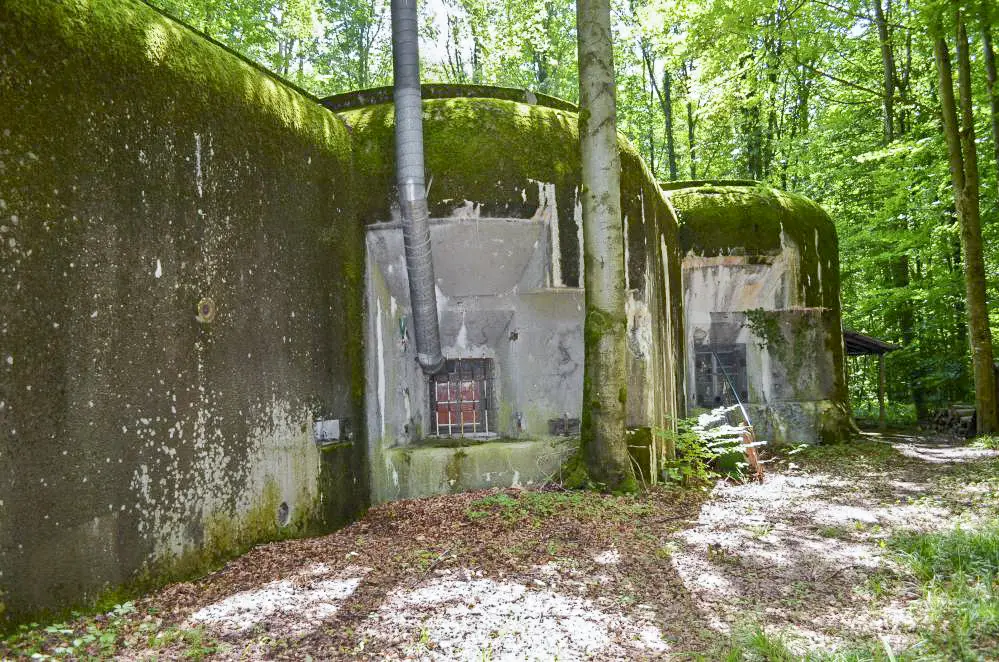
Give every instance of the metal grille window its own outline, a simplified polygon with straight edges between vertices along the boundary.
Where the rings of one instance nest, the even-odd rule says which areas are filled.
[[[735,404],[735,398],[725,378],[726,373],[732,382],[741,400],[746,403],[748,395],[746,360],[746,349],[744,344],[732,345],[700,345],[695,348],[695,381],[697,405],[701,407],[713,408]]]
[[[431,435],[451,437],[495,433],[496,423],[492,400],[493,382],[493,361],[489,359],[446,360],[445,371],[430,377]]]

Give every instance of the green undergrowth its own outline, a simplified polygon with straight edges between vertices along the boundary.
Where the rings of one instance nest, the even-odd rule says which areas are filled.
[[[739,443],[735,441],[736,453],[732,453],[732,444],[723,442],[710,443],[695,431],[696,418],[678,420],[676,430],[658,427],[629,430],[630,435],[637,437],[640,430],[645,430],[660,449],[663,457],[658,468],[659,479],[666,485],[702,490],[710,487],[714,480],[723,477],[739,480],[745,479],[747,466]],[[576,451],[567,458],[553,479],[564,488],[572,490],[603,490],[605,486],[592,480],[587,470],[582,454]],[[632,440],[628,446],[641,446]]]
[[[923,650],[930,659],[976,660],[999,658],[999,544],[999,520],[994,520],[979,530],[956,529],[939,533],[900,533],[889,539],[888,546],[914,576],[922,598],[918,606]]]
[[[899,563],[919,598],[913,605],[918,624],[918,641],[904,650],[894,650],[883,640],[861,641],[834,652],[796,652],[793,638],[786,632],[766,632],[759,624],[737,628],[731,639],[712,659],[756,661],[819,662],[985,660],[999,659],[999,520],[995,520],[978,530],[958,528],[943,532],[900,532],[887,539],[886,548]]]
[[[992,450],[999,450],[999,436],[987,435],[983,435],[975,438],[971,443],[974,447]]]
[[[149,648],[154,658],[199,660],[218,651],[218,643],[206,635],[202,628],[184,628],[167,624],[152,609],[141,615],[133,602],[124,602],[103,613],[84,615],[74,611],[66,621],[46,625],[35,623],[21,625],[15,632],[0,640],[0,659],[29,658],[39,660],[64,659],[108,659],[140,647]]]
[[[854,387],[853,381],[851,381],[851,405],[854,418],[862,428],[876,428],[879,423],[880,411],[879,404],[876,399],[876,385],[873,389],[875,398],[871,396],[870,387],[860,392],[861,386]],[[918,422],[915,407],[910,403],[900,403],[892,401],[886,402],[885,420],[886,426],[891,429],[910,428]]]
[[[710,656],[700,656],[698,660],[723,660],[727,662],[911,662],[923,659],[916,651],[894,651],[887,642],[880,640],[863,640],[854,642],[835,651],[824,651],[796,652],[798,647],[791,636],[783,631],[769,632],[757,624],[743,624],[735,629],[729,641],[722,646]]]

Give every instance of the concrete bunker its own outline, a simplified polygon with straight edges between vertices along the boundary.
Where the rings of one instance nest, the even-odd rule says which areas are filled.
[[[853,429],[846,388],[839,294],[838,242],[832,220],[818,205],[800,196],[783,192],[752,182],[689,182],[669,185],[669,195],[679,215],[683,257],[687,393],[690,411],[732,404],[731,380],[761,437],[777,443],[830,441],[844,438]]]
[[[142,577],[162,583],[263,539],[328,530],[378,501],[489,486],[531,485],[556,471],[577,432],[581,410],[583,322],[577,114],[566,102],[512,89],[423,85],[428,197],[448,380],[432,389],[414,360],[398,212],[395,208],[391,90],[369,90],[322,101],[292,87],[138,1],[76,0],[59,3],[26,1],[0,4],[0,144],[6,164],[0,171],[0,339],[0,614],[8,621],[86,601]],[[749,402],[781,440],[812,440],[837,436],[849,423],[842,369],[835,234],[825,213],[804,199],[755,186],[686,186],[672,193],[684,225],[632,146],[622,139],[622,204],[626,237],[629,349],[628,422],[646,481],[655,482],[665,454],[649,428],[671,429],[697,397],[698,347],[744,344]]]
[[[531,103],[473,96],[493,93],[491,89],[429,87],[423,110],[432,240],[442,343],[449,370],[428,381],[415,362],[399,212],[391,207],[393,107],[383,102],[384,96],[373,90],[329,100],[351,130],[363,180],[369,182],[366,253],[367,418],[373,501],[487,487],[536,484],[557,471],[578,432],[582,397],[584,293],[579,279],[582,248],[577,117],[563,101],[533,98]],[[628,425],[635,427],[671,427],[683,410],[680,269],[675,215],[633,148],[622,139],[624,220],[627,230],[630,347]],[[655,482],[663,452],[651,435],[635,435],[643,441],[644,478]]]

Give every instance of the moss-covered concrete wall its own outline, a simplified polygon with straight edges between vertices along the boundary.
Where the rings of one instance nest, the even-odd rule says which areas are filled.
[[[6,0],[0,6],[0,601],[5,620],[94,598],[109,586],[127,583],[145,569],[161,578],[249,542],[310,526],[329,526],[363,508],[367,491],[363,443],[317,448],[312,436],[314,418],[351,419],[353,431],[363,433],[362,293],[363,235],[352,200],[350,139],[333,113],[142,4],[126,0]]]
[[[580,164],[577,114],[564,109],[500,99],[453,97],[423,101],[429,208],[441,235],[473,234],[469,242],[453,241],[455,251],[434,249],[442,311],[443,345],[497,360],[497,391],[501,393],[499,435],[524,440],[545,437],[550,418],[580,417],[582,380],[581,209],[579,204]],[[399,341],[398,331],[408,316],[408,297],[395,250],[384,251],[398,220],[394,190],[394,109],[387,103],[341,112],[353,138],[366,219],[380,226],[370,228],[369,287],[370,336],[387,339],[369,344],[369,382],[378,392],[370,395],[369,433],[375,500],[427,492],[403,490],[408,481],[388,450],[413,441],[430,426],[420,413],[428,397],[418,373],[405,367],[412,366],[412,347]],[[629,344],[631,354],[628,399],[630,425],[670,427],[683,409],[682,298],[676,216],[636,151],[622,137],[622,203],[627,236]],[[447,329],[467,329],[467,338],[488,337],[498,323],[499,341],[476,347],[454,342]],[[518,258],[522,267],[511,277],[501,275]],[[524,245],[517,256],[501,257],[516,245]],[[507,473],[512,481],[520,473],[511,468]],[[435,476],[445,476],[443,464]],[[350,107],[351,98],[338,101]]]
[[[688,393],[696,392],[695,357],[698,347],[744,346],[748,391],[742,397],[750,403],[758,430],[773,442],[813,442],[842,438],[852,431],[846,388],[840,302],[838,247],[834,223],[818,205],[803,197],[749,182],[696,182],[672,184],[669,196],[680,215],[680,241],[684,256],[684,281],[688,352]]]

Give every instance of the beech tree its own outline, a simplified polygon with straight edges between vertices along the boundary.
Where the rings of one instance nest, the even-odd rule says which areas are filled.
[[[998,429],[995,382],[993,371],[993,351],[986,296],[986,278],[983,252],[979,197],[979,176],[975,138],[969,43],[963,13],[960,7],[954,5],[954,20],[958,75],[958,100],[955,99],[949,50],[941,20],[936,20],[934,51],[939,80],[941,112],[964,257],[964,276],[966,293],[968,324],[974,376],[978,433],[992,433]]]
[[[609,0],[577,0],[577,21],[580,103],[579,126],[582,163],[582,184],[581,191],[584,250],[584,280],[586,307],[584,341],[584,379],[581,435],[582,450],[591,478],[616,491],[634,491],[637,486],[625,439],[625,417],[627,396],[624,243],[620,196],[620,160],[616,124],[615,78]]]

